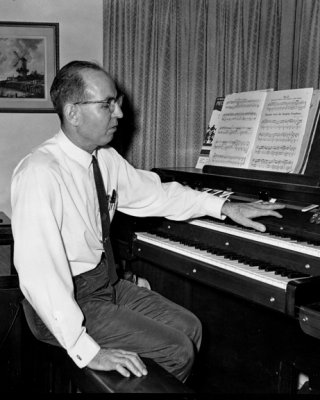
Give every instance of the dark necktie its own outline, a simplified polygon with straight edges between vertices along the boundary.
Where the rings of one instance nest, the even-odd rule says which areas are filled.
[[[102,237],[104,249],[108,267],[108,271],[111,285],[113,285],[118,281],[118,277],[116,272],[116,268],[114,259],[113,252],[110,240],[110,219],[108,207],[108,201],[102,177],[98,162],[95,156],[92,156],[93,171],[97,192],[100,212],[102,228]]]

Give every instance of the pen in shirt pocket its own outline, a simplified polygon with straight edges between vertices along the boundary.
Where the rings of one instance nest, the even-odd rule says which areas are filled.
[[[113,190],[112,193],[110,201],[110,208],[112,211],[115,207],[116,203],[117,194],[115,190]]]

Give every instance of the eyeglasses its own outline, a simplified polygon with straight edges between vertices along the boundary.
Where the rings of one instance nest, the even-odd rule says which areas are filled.
[[[124,95],[122,93],[115,98],[110,98],[107,100],[93,100],[83,101],[72,103],[75,105],[80,105],[97,104],[101,104],[105,106],[105,108],[109,109],[109,110],[111,114],[115,111],[116,105],[116,104],[120,107],[122,106],[123,100]]]

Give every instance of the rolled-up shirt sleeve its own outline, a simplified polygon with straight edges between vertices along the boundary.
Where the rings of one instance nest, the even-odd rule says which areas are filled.
[[[57,177],[50,171],[39,168],[29,167],[15,173],[12,180],[12,226],[15,244],[14,263],[19,275],[20,287],[25,297],[48,328],[78,366],[84,368],[98,352],[100,347],[87,333],[83,323],[83,314],[74,298],[72,275],[61,235],[62,213],[62,199]]]

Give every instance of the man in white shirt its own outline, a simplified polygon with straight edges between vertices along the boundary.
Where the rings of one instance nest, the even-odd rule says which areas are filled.
[[[31,329],[38,339],[63,347],[78,366],[102,370],[116,370],[124,376],[148,374],[140,356],[152,358],[183,382],[190,372],[196,351],[201,344],[201,325],[196,316],[152,291],[121,279],[114,283],[110,281],[108,263],[101,238],[101,224],[98,201],[92,167],[92,155],[97,157],[107,195],[117,194],[114,205],[109,211],[111,220],[116,209],[135,216],[162,216],[170,219],[181,220],[206,215],[218,218],[229,217],[239,224],[264,231],[265,227],[251,218],[268,215],[282,217],[276,210],[283,206],[267,204],[244,204],[234,203],[184,187],[177,183],[162,183],[155,173],[134,169],[108,144],[112,139],[122,112],[115,84],[110,76],[99,66],[90,62],[74,61],[63,67],[56,76],[51,88],[51,98],[61,122],[61,130],[23,159],[15,169],[12,180],[12,225],[15,243],[14,262],[19,275],[21,289],[25,297],[25,312]]]

